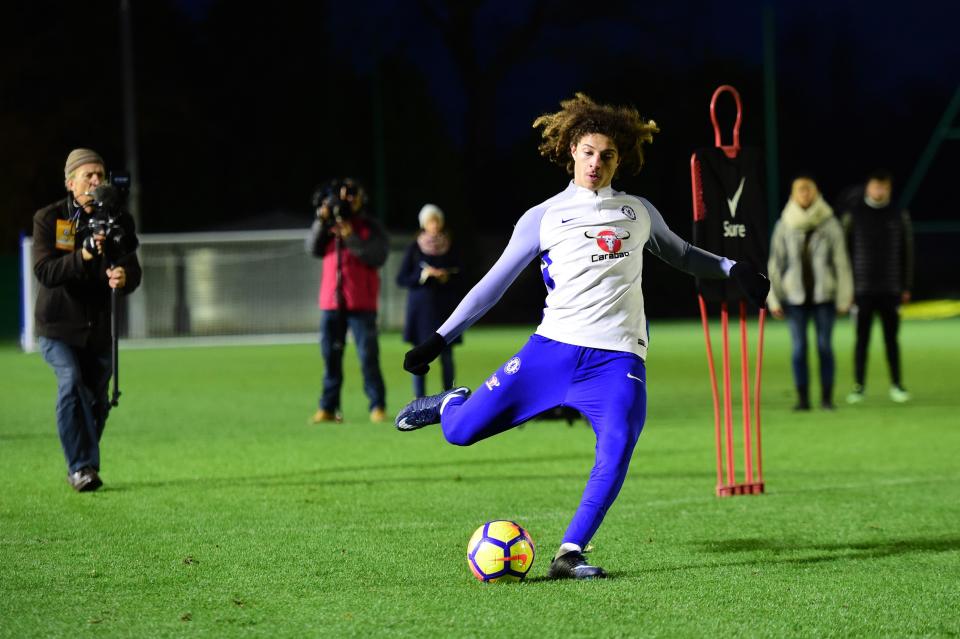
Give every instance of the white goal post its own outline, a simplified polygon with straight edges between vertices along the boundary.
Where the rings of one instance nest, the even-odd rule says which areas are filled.
[[[219,343],[316,341],[320,315],[317,302],[321,261],[307,253],[305,243],[309,229],[141,234],[138,255],[144,273],[140,288],[125,300],[121,336],[124,341],[147,345],[171,343]],[[395,285],[396,274],[410,235],[403,232],[392,238],[388,260],[380,272],[381,280],[379,322],[381,329],[392,330],[402,328],[406,291]],[[39,285],[33,274],[32,238],[26,237],[21,244],[22,311],[21,322],[21,347],[28,352],[37,349],[33,310]]]

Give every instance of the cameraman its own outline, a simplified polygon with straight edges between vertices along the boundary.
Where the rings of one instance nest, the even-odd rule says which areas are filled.
[[[84,234],[97,208],[93,193],[96,188],[105,184],[105,165],[100,155],[89,149],[80,148],[70,152],[65,163],[64,174],[67,197],[40,210],[34,216],[33,241],[34,272],[40,284],[35,310],[36,327],[42,355],[55,372],[59,384],[56,411],[58,431],[68,468],[67,482],[78,492],[94,491],[101,487],[99,443],[110,408],[107,392],[111,371],[111,288],[130,294],[141,282],[141,269],[135,252],[131,251],[110,264],[103,254],[107,237],[100,231]],[[128,245],[136,247],[134,221],[128,213],[117,211],[118,236],[125,238]]]
[[[385,231],[377,221],[366,215],[366,193],[357,181],[349,178],[323,186],[314,193],[313,202],[317,215],[307,240],[308,252],[323,260],[319,294],[321,346],[325,367],[322,392],[318,409],[311,418],[312,423],[342,422],[340,399],[343,376],[342,361],[347,328],[352,332],[357,348],[364,380],[364,390],[369,400],[370,420],[376,423],[385,421],[385,388],[380,368],[377,323],[378,296],[380,284],[378,270],[385,262],[388,254],[388,239]]]

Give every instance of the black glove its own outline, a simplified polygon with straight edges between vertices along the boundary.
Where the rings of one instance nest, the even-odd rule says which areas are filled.
[[[763,308],[770,288],[770,282],[753,264],[748,261],[739,261],[730,269],[730,277],[735,280],[740,288],[751,302],[758,307]]]
[[[434,333],[430,338],[410,350],[405,354],[403,368],[407,371],[415,375],[425,375],[429,370],[429,363],[436,359],[447,345],[446,341],[438,333]]]

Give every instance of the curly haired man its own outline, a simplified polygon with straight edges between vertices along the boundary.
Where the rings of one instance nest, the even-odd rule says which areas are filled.
[[[542,129],[541,155],[565,168],[574,178],[563,191],[522,214],[503,254],[433,336],[405,354],[404,369],[421,375],[441,350],[492,307],[528,263],[538,256],[547,293],[542,321],[526,344],[472,392],[465,386],[411,402],[397,415],[396,427],[404,432],[439,422],[449,443],[465,446],[512,428],[556,405],[570,406],[588,417],[596,436],[595,461],[582,497],[549,570],[549,577],[585,579],[606,577],[604,569],[588,564],[582,552],[601,524],[624,482],[634,448],[644,424],[646,408],[646,358],[648,341],[641,282],[644,249],[677,268],[701,278],[734,278],[754,302],[762,305],[770,284],[754,267],[700,250],[673,234],[658,211],[647,199],[614,190],[610,185],[617,173],[637,173],[643,165],[643,144],[651,142],[658,125],[641,117],[635,108],[600,105],[580,93],[561,103],[561,111],[536,118],[532,126]]]

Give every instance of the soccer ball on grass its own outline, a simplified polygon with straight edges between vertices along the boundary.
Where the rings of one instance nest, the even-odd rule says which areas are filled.
[[[467,559],[469,567],[476,578],[484,582],[514,582],[522,580],[528,573],[535,557],[534,545],[529,533],[515,522],[504,520],[494,520],[484,524],[477,529],[469,540],[467,548]]]

